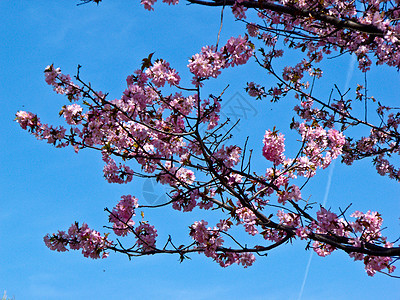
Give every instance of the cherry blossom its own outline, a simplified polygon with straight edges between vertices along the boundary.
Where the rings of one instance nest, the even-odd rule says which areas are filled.
[[[192,77],[191,85],[185,88],[179,74],[165,59],[152,59],[153,53],[144,59],[141,67],[126,77],[126,87],[116,99],[94,88],[82,79],[79,68],[74,80],[53,65],[45,67],[45,81],[58,94],[66,96],[67,102],[59,112],[66,125],[55,126],[42,123],[36,113],[17,111],[15,121],[39,140],[44,140],[58,148],[70,146],[76,152],[87,149],[100,151],[104,163],[103,174],[106,182],[125,184],[137,179],[152,178],[170,189],[166,203],[145,206],[134,196],[125,194],[109,213],[110,232],[103,235],[86,224],[73,223],[68,230],[46,235],[44,239],[46,246],[55,251],[81,250],[85,257],[106,259],[110,250],[130,257],[164,253],[177,254],[183,261],[192,252],[203,254],[225,268],[236,263],[246,268],[255,263],[255,254],[263,255],[270,250],[295,241],[305,243],[323,258],[336,251],[345,251],[353,260],[362,262],[368,275],[373,276],[378,272],[394,273],[396,259],[400,253],[400,247],[383,233],[383,217],[376,211],[338,212],[308,201],[306,185],[321,169],[328,168],[334,160],[340,158],[348,166],[361,159],[370,158],[378,174],[400,181],[400,168],[393,157],[399,154],[399,134],[400,114],[397,109],[386,106],[367,94],[367,88],[358,84],[352,95],[337,90],[329,100],[316,97],[312,91],[317,81],[325,76],[320,63],[327,55],[350,53],[356,56],[361,72],[368,72],[372,64],[400,68],[400,11],[398,2],[382,1],[264,1],[227,0],[221,1],[189,0],[190,3],[209,6],[231,6],[233,15],[246,24],[248,34],[229,38],[223,46],[207,45],[190,57],[187,67]],[[233,125],[220,113],[225,93],[205,95],[201,92],[208,79],[218,78],[225,69],[246,64],[253,61],[277,82],[268,87],[250,79],[245,90],[253,98],[275,102],[290,96],[295,102],[293,109],[295,115],[290,126],[297,135],[297,151],[286,151],[290,135],[283,130],[263,128],[265,136],[258,136],[259,150],[248,149],[247,142],[236,145],[229,140]],[[185,228],[191,243],[177,246],[170,235],[164,243],[158,241],[164,238],[146,218],[143,210],[167,206],[186,213],[199,210],[203,213],[215,213],[219,221],[214,227],[208,226],[209,222],[201,218]],[[368,122],[368,115],[360,116],[355,108],[360,101],[373,104],[380,122]],[[290,65],[275,63],[294,50],[299,54]],[[120,237],[133,236],[127,248],[120,239],[115,243],[107,238],[112,233]],[[247,239],[262,240],[262,245],[234,236],[235,231],[242,231]],[[156,0],[141,0],[145,10],[152,10]],[[356,127],[365,131],[358,136],[348,129]],[[261,166],[262,172],[254,170],[254,156]],[[177,0],[163,0],[168,4],[178,4]]]

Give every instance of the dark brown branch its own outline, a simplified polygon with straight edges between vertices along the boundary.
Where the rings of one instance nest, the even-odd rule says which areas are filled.
[[[339,29],[347,29],[352,31],[365,33],[374,36],[384,36],[385,32],[377,27],[371,24],[361,24],[356,21],[348,19],[341,19],[333,16],[327,15],[317,10],[301,9],[291,6],[279,5],[274,3],[261,1],[245,1],[240,4],[246,8],[265,9],[270,10],[278,13],[285,14],[295,17],[302,17],[307,18],[311,17],[317,20],[324,22],[333,26]],[[212,2],[200,0],[188,0],[189,3],[197,4],[207,6],[232,6],[235,4],[235,0],[231,0],[217,1]]]
[[[310,233],[309,237],[313,240],[328,244],[332,246],[342,250],[348,253],[354,252],[368,255],[385,257],[389,257],[400,256],[400,247],[386,248],[378,245],[365,242],[363,243],[363,247],[357,247],[349,245],[351,240],[349,238],[326,234]]]

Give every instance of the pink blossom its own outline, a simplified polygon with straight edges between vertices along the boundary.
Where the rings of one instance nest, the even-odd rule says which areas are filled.
[[[197,221],[191,226],[191,230],[192,230],[190,235],[191,235],[193,239],[197,241],[198,243],[205,244],[208,238],[208,231],[206,227],[208,224],[209,223],[203,220],[201,221]]]
[[[122,196],[121,195],[121,199],[117,205],[113,209],[109,216],[109,220],[113,225],[113,229],[115,234],[119,236],[126,236],[132,229],[135,223],[132,219],[133,216],[135,216],[135,210],[138,206],[138,199],[130,195]]]
[[[197,243],[202,250],[204,250],[204,254],[208,257],[211,257],[217,260],[218,256],[216,252],[218,248],[223,244],[223,240],[220,236],[219,230],[217,228],[211,229],[210,227],[206,228],[208,222],[203,220],[201,221],[197,221],[189,228],[191,229],[190,234]]]
[[[364,254],[355,252],[352,252],[348,254],[351,257],[355,260],[363,260],[364,258]],[[362,243],[360,239],[358,238],[352,239],[354,247],[361,247],[362,245]]]
[[[253,54],[253,49],[252,44],[248,41],[247,37],[243,38],[240,36],[237,38],[231,37],[225,46],[224,45],[219,52],[214,46],[207,46],[202,48],[200,53],[193,55],[189,62],[188,67],[191,73],[195,74],[192,83],[200,87],[200,80],[212,77],[216,78],[217,76],[221,74],[221,70],[230,66],[245,64]]]
[[[157,231],[154,226],[151,225],[145,222],[140,222],[139,226],[135,228],[135,232],[137,239],[136,243],[141,249],[141,250],[145,252],[154,250],[156,241],[156,237],[158,236]]]
[[[252,23],[248,23],[246,26],[248,33],[251,37],[255,37],[258,36],[259,32],[258,27],[257,28],[256,24]]]
[[[68,99],[71,101],[78,101],[81,96],[81,92],[80,87],[73,83],[69,75],[62,74],[60,68],[56,68],[52,65],[46,67],[45,71],[45,79],[46,83],[53,86],[54,90],[59,94],[63,94],[67,95]]]
[[[238,224],[243,224],[245,228],[245,231],[249,233],[249,234],[254,236],[259,233],[258,232],[257,228],[255,227],[257,218],[255,214],[248,208],[247,207],[243,207],[236,210],[236,213],[240,221],[239,220]]]
[[[256,260],[254,254],[247,252],[240,254],[240,258],[238,263],[240,262],[244,267],[245,268],[246,268],[252,265],[255,261]]]
[[[163,2],[168,4],[170,5],[172,5],[170,4],[175,5],[179,3],[179,0],[163,0]]]
[[[264,88],[259,85],[254,83],[255,82],[248,82],[247,85],[246,90],[251,97],[255,97],[259,98],[267,96],[266,95]]]
[[[388,257],[366,256],[364,259],[365,267],[366,273],[367,271],[368,276],[374,276],[376,272],[377,271],[381,271],[384,269],[388,269],[388,272],[391,273],[395,270],[395,266],[388,265],[394,260],[390,257]]]
[[[44,237],[44,241],[46,245],[49,249],[58,251],[59,252],[64,252],[69,250],[66,247],[68,243],[68,235],[63,231],[58,231],[58,233],[51,236],[48,234]]]
[[[107,153],[103,151],[103,161],[107,163],[106,164],[103,169],[104,176],[109,183],[117,183],[121,184],[123,183],[127,183],[131,181],[133,177],[133,172],[129,167],[125,165],[121,165],[121,163],[118,167],[115,162]]]
[[[173,194],[172,197],[173,203],[172,208],[179,211],[182,209],[184,213],[185,212],[189,212],[193,210],[196,206],[197,205],[197,201],[196,200],[200,197],[198,189],[189,192],[189,195],[184,195],[179,191]]]
[[[53,85],[56,83],[56,79],[59,74],[61,74],[61,69],[59,68],[54,68],[54,66],[52,65],[50,65],[45,68],[45,80],[48,85]]]
[[[306,227],[299,226],[296,230],[296,232],[295,230],[297,236],[302,240],[308,239],[308,236],[310,232],[310,230]]]
[[[332,230],[334,230],[336,227],[337,222],[338,218],[336,214],[329,211],[322,207],[320,209],[317,213],[318,224],[322,230],[323,229],[326,232]]]
[[[262,235],[264,239],[274,242],[279,242],[285,235],[283,231],[275,230],[268,228],[262,232]]]
[[[227,146],[226,148],[224,144],[217,152],[215,152],[213,156],[219,163],[223,163],[225,167],[230,168],[231,168],[238,164],[242,150],[240,147],[236,146]]]
[[[328,244],[324,244],[316,241],[313,244],[313,248],[314,250],[319,256],[324,257],[330,255],[335,249],[334,247]]]
[[[355,217],[356,221],[351,223],[352,228],[356,232],[361,232],[364,240],[368,242],[376,240],[381,237],[381,228],[383,220],[381,216],[378,212],[373,212],[369,211],[365,214],[359,211],[355,211],[354,213],[349,216]]]
[[[187,184],[189,185],[194,183],[195,177],[194,172],[188,169],[184,168],[180,168],[176,173],[176,176],[177,178],[180,182],[180,184]]]
[[[48,144],[52,144],[58,148],[66,147],[68,144],[68,142],[64,141],[66,129],[62,126],[56,127],[50,126],[46,124],[42,124],[37,116],[29,112],[19,111],[16,115],[15,121],[18,122],[23,129],[28,130],[39,140],[47,140]]]
[[[212,208],[214,203],[211,200],[215,195],[216,192],[215,189],[210,189],[209,191],[205,190],[205,192],[201,194],[202,198],[202,199],[198,204],[199,208],[202,209],[208,210],[208,209]]]
[[[226,231],[230,229],[233,223],[231,221],[227,220],[221,219],[219,223],[217,223],[216,227],[222,231]]]
[[[34,129],[37,124],[38,119],[37,116],[30,112],[22,111],[18,111],[16,114],[16,119],[15,117],[16,122],[18,122],[22,129],[24,129],[26,130],[28,126],[29,127],[32,129]]]
[[[206,78],[213,77],[215,78],[222,73],[220,70],[225,67],[225,60],[222,58],[221,53],[217,52],[216,51],[215,47],[206,46],[202,48],[200,53],[193,56],[189,61],[188,67],[190,71],[194,74],[196,78]]]
[[[230,61],[229,65],[232,66],[244,64],[252,57],[254,51],[253,48],[252,44],[249,42],[247,37],[242,37],[240,36],[236,38],[232,37],[228,40],[227,44],[221,49],[223,54],[226,50],[228,54],[228,61]]]
[[[232,8],[232,12],[237,19],[246,19],[245,10],[246,12],[247,8],[240,4],[240,3],[244,1],[245,0],[236,0],[234,4],[231,8]]]
[[[264,136],[263,142],[264,146],[262,152],[263,150],[263,155],[267,160],[271,161],[276,165],[278,165],[282,163],[284,159],[284,155],[283,153],[285,149],[284,140],[284,136],[281,134],[274,131],[267,130]]]
[[[77,104],[74,104],[70,105],[64,106],[60,113],[62,113],[68,124],[72,125],[76,125],[81,123],[81,119],[80,121],[82,110],[83,110],[81,106]]]
[[[218,99],[214,98],[212,102],[208,99],[203,100],[203,102],[200,107],[200,111],[199,115],[200,117],[201,123],[208,123],[207,128],[207,130],[211,130],[217,126],[220,119],[220,115],[221,105]]]
[[[235,173],[229,173],[229,175],[225,178],[227,178],[227,182],[232,185],[241,183],[242,181],[243,176],[239,174]]]
[[[155,9],[153,7],[154,3],[158,0],[141,0],[141,2],[140,2],[144,7],[145,9],[151,11]]]
[[[78,222],[71,225],[68,231],[68,234],[63,231],[60,231],[56,234],[51,235],[47,234],[44,238],[45,243],[51,250],[62,251],[67,251],[66,245],[69,245],[71,249],[76,250],[82,249],[82,253],[85,257],[89,257],[95,259],[100,258],[105,258],[109,255],[105,250],[113,243],[107,239],[107,235],[101,237],[100,233],[94,230],[90,229],[86,223],[83,223],[81,227],[78,226]]]
[[[149,68],[145,72],[148,77],[151,78],[152,82],[158,87],[162,87],[167,83],[171,85],[171,86],[176,85],[178,85],[180,81],[180,77],[176,71],[176,70],[171,68],[168,62],[167,62],[163,60],[158,60]]]
[[[282,210],[277,211],[277,215],[279,219],[281,224],[284,224],[288,226],[295,227],[299,226],[300,222],[300,216],[293,213],[286,213]]]
[[[286,189],[288,190],[278,192],[278,202],[284,204],[289,200],[292,200],[296,202],[300,200],[301,200],[301,192],[298,186],[294,185],[291,186]]]

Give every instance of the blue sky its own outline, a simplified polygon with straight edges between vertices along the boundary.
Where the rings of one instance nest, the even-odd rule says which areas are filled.
[[[235,265],[224,269],[203,256],[195,255],[180,264],[177,257],[164,255],[138,258],[132,261],[121,255],[112,255],[106,260],[88,260],[78,252],[58,253],[46,249],[42,239],[46,233],[68,228],[74,221],[85,221],[93,228],[103,231],[102,226],[107,224],[107,216],[103,209],[114,206],[122,194],[132,194],[143,198],[143,181],[137,180],[127,185],[108,184],[102,177],[102,162],[99,153],[84,150],[77,155],[70,149],[56,149],[43,142],[37,141],[13,121],[15,111],[26,110],[37,113],[45,123],[63,124],[57,113],[66,100],[61,96],[56,95],[44,81],[43,70],[49,64],[53,63],[67,73],[75,74],[78,63],[82,65],[81,75],[97,89],[110,93],[111,97],[119,98],[125,86],[125,78],[139,67],[142,58],[155,51],[155,57],[164,58],[179,71],[184,82],[189,83],[190,75],[186,68],[188,58],[200,50],[203,45],[215,43],[219,26],[220,10],[182,4],[176,7],[156,3],[155,12],[146,11],[135,1],[109,0],[98,6],[93,5],[75,6],[75,1],[36,1],[3,0],[0,4],[2,14],[0,56],[1,141],[0,224],[0,291],[19,299],[298,299],[310,255],[301,241],[269,252],[268,257],[259,257],[253,267],[244,269]],[[313,255],[301,299],[394,299],[400,297],[400,282],[385,276],[368,277],[360,263],[354,263],[346,254],[335,252],[325,259]],[[362,161],[349,168],[336,162],[326,204],[336,210],[353,203],[353,210],[377,210],[383,214],[389,238],[393,240],[399,236],[399,186],[395,182],[377,175],[369,161]],[[260,144],[265,130],[275,125],[295,142],[295,137],[289,130],[287,121],[291,119],[292,98],[277,104],[252,100],[243,92],[244,82],[258,80],[267,84],[269,79],[260,69],[251,64],[244,67],[228,70],[217,80],[207,82],[204,93],[221,91],[230,83],[225,99],[246,99],[254,108],[253,113],[246,116],[235,134],[234,142],[242,143],[246,135],[251,133],[251,146],[256,150],[261,148]],[[147,216],[165,239],[170,232],[178,240],[187,241],[187,226],[203,217],[197,212],[185,214],[166,209],[145,212]],[[399,98],[399,75],[391,69],[383,68],[368,74],[370,93],[392,106]],[[362,81],[363,75],[351,70],[351,57],[339,58],[315,91],[326,98],[334,82],[344,88],[348,77],[351,84]],[[311,198],[322,203],[329,177],[329,169],[320,172],[302,192]],[[227,12],[220,43],[243,32],[243,24],[234,21]],[[257,163],[257,168],[264,170],[267,164],[261,158]],[[228,104],[223,111],[228,115],[230,110]]]

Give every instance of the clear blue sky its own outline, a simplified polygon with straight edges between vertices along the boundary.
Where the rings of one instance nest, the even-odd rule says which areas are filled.
[[[60,150],[38,141],[24,131],[13,121],[15,112],[22,109],[37,113],[45,123],[63,124],[57,113],[66,100],[61,96],[56,95],[44,81],[43,70],[49,64],[53,63],[67,73],[75,74],[77,64],[83,65],[82,76],[99,90],[110,93],[111,97],[119,98],[125,86],[125,77],[139,67],[142,58],[155,51],[155,57],[165,58],[177,69],[186,84],[191,80],[186,67],[188,58],[204,45],[215,43],[219,26],[220,11],[216,9],[180,4],[177,8],[157,3],[154,12],[145,11],[136,1],[106,0],[98,8],[94,5],[75,6],[76,1],[36,1],[3,0],[0,4],[2,14],[0,56],[1,141],[0,222],[0,293],[5,290],[17,299],[289,299],[298,299],[311,252],[304,250],[305,244],[299,241],[270,252],[268,257],[258,258],[253,267],[244,269],[235,265],[224,269],[202,255],[192,254],[191,259],[180,264],[176,256],[158,256],[138,258],[132,261],[121,255],[112,255],[106,260],[86,260],[79,252],[57,253],[46,248],[42,239],[46,233],[68,228],[74,221],[85,221],[93,228],[103,231],[102,226],[107,224],[107,216],[103,209],[114,206],[122,194],[132,194],[143,198],[143,181],[137,180],[130,184],[121,186],[108,184],[102,177],[102,162],[99,153],[83,150],[78,156],[69,148]],[[336,251],[328,258],[313,256],[301,299],[400,299],[400,282],[381,275],[371,278],[367,276],[361,263],[355,263],[345,254]],[[326,204],[336,210],[352,203],[354,210],[376,210],[382,213],[390,240],[396,239],[400,234],[399,211],[399,185],[376,174],[369,161],[357,163],[353,169],[336,163]],[[289,131],[287,120],[291,120],[291,99],[275,105],[267,102],[255,102],[243,92],[245,82],[261,78],[267,85],[268,77],[252,64],[226,72],[221,78],[207,83],[205,93],[221,91],[229,83],[226,99],[242,97],[254,107],[252,114],[244,117],[244,122],[236,133],[235,141],[241,142],[251,132],[251,146],[259,150],[264,131],[275,126],[290,137],[295,138]],[[177,240],[188,241],[186,227],[202,217],[198,213],[184,214],[165,210],[145,212],[164,239],[170,232]],[[370,93],[393,105],[399,97],[399,75],[392,70],[380,69],[369,74]],[[325,81],[319,84],[317,92],[327,97],[333,82],[344,88],[349,73],[353,82],[363,79],[361,74],[351,71],[351,57],[344,57],[332,66],[336,68],[327,73]],[[330,169],[321,172],[303,191],[303,196],[322,202],[325,194]],[[227,12],[220,43],[243,32],[243,24],[234,21]],[[261,171],[267,165],[261,158],[256,164]],[[230,107],[224,106],[224,112],[229,115]]]

